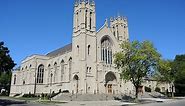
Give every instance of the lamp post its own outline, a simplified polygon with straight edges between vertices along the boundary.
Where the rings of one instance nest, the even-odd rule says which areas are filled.
[[[51,72],[50,76],[51,74],[50,85],[50,100],[51,102],[51,97],[52,85],[52,78],[53,74]]]

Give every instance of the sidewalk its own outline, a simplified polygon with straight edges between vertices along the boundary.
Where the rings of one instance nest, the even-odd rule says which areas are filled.
[[[161,103],[156,103],[142,104],[138,104],[135,106],[185,106],[185,99],[179,99],[181,100],[177,99],[172,99],[174,100],[168,100]]]
[[[164,102],[173,101],[175,99],[168,99],[156,98],[141,98],[138,100],[145,100],[158,102]]]

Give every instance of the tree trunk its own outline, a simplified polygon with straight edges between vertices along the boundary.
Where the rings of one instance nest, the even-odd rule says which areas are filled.
[[[174,87],[172,82],[172,92],[171,93],[173,99],[174,97],[174,88],[173,90]]]
[[[135,92],[136,90],[135,95],[135,102],[138,102],[138,86],[135,86]]]

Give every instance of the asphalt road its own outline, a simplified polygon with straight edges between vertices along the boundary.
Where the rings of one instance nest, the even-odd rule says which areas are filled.
[[[180,99],[182,100],[176,100],[163,103],[156,103],[146,104],[136,105],[139,106],[185,106],[185,99]]]
[[[0,106],[54,106],[54,104],[50,105],[52,104],[48,105],[46,104],[32,103],[28,103],[24,101],[11,100],[5,99],[0,99]],[[147,104],[133,105],[136,106],[185,106],[185,99],[180,99],[182,100],[176,100],[163,103],[155,103]],[[114,106],[110,104],[112,103],[108,103],[107,105],[107,101],[98,101],[102,103],[101,106]],[[77,104],[78,103],[72,104],[69,103],[65,104],[59,104],[56,106],[66,106],[64,105],[69,106],[76,106]],[[86,106],[90,105],[88,106],[98,106],[92,102],[92,103],[85,104]],[[75,102],[79,102],[81,101],[77,101]],[[124,106],[125,105],[121,105],[120,106]],[[117,105],[115,106],[119,106],[119,105]],[[80,106],[82,105],[81,103]],[[109,102],[111,102],[110,100]]]
[[[12,100],[4,99],[0,99],[0,106],[49,106],[45,104],[32,103],[28,103],[24,101]]]
[[[4,99],[0,99],[0,105],[3,106],[9,106],[14,104],[17,105],[21,105],[26,103],[23,101],[16,101]]]

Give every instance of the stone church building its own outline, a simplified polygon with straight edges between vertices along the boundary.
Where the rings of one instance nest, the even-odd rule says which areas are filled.
[[[123,93],[127,94],[134,91],[134,87],[131,82],[124,81],[120,79],[119,72],[113,63],[113,54],[121,50],[119,44],[123,41],[128,41],[129,39],[127,17],[118,16],[115,18],[110,18],[110,20],[106,20],[104,24],[100,29],[96,30],[96,19],[95,2],[93,1],[82,0],[74,4],[73,32],[72,39],[72,43],[51,52],[45,55],[33,55],[29,56],[21,62],[20,68],[13,71],[12,78],[10,96],[17,94],[29,94],[27,93],[37,94],[54,92],[63,91],[68,91],[73,94],[79,93],[80,94],[118,94]]]

